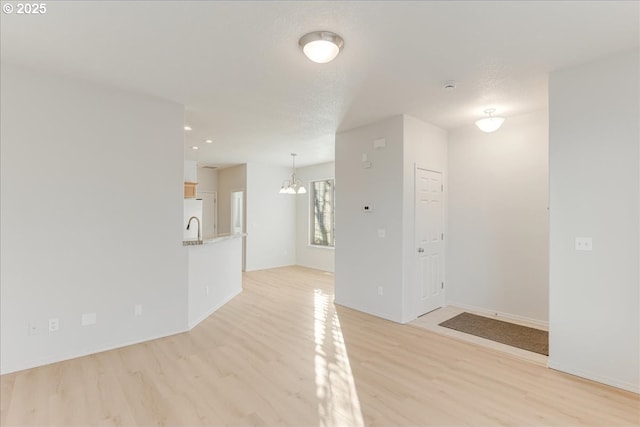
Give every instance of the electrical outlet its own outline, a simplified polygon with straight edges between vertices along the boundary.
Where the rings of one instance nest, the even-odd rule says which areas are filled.
[[[142,305],[140,304],[135,304],[134,309],[134,314],[137,318],[138,317],[142,315]]]
[[[383,296],[383,288],[382,286],[378,286],[377,290],[378,292],[378,296]]]
[[[593,245],[592,238],[590,237],[576,237],[575,240],[575,250],[578,251],[592,251],[593,249]]]
[[[382,228],[380,229],[378,229],[377,233],[379,238],[385,238],[386,236],[386,229]]]
[[[59,330],[59,319],[57,318],[50,318],[48,321],[48,326],[49,332],[55,332]]]
[[[97,323],[97,315],[94,311],[93,313],[83,313],[81,319],[81,325],[84,326],[92,325]]]

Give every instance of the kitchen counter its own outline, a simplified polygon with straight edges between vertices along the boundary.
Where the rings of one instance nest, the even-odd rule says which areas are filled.
[[[183,241],[183,245],[187,247],[188,279],[188,325],[190,330],[236,296],[242,291],[242,251],[244,234],[235,234],[233,235],[222,235],[201,241],[193,240]]]
[[[232,239],[240,238],[246,236],[246,233],[239,234],[229,234],[219,235],[215,237],[201,240],[189,240],[183,241],[183,246],[196,246],[212,244]]]

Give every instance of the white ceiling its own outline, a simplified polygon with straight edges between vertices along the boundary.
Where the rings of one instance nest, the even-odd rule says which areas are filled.
[[[2,15],[1,42],[2,61],[51,71],[158,96],[186,105],[186,121],[194,130],[186,134],[185,151],[187,158],[218,165],[257,161],[290,166],[290,152],[298,152],[298,166],[333,160],[334,133],[404,112],[446,129],[472,124],[489,106],[505,117],[546,109],[548,72],[640,46],[640,1],[496,1],[343,1],[339,2],[283,1],[48,1],[45,16]],[[341,34],[346,44],[335,62],[315,65],[304,57],[297,43],[302,34],[315,30],[328,30]],[[440,89],[446,80],[456,80],[459,87],[452,93]],[[612,90],[624,90],[624,82],[612,82]],[[214,144],[202,143],[205,138],[213,138]],[[202,147],[197,152],[190,149],[193,144]]]

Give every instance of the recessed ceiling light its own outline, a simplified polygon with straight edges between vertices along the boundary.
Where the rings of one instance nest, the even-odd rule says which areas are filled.
[[[338,35],[332,32],[326,31],[316,31],[307,34],[300,38],[299,43],[307,57],[312,61],[318,63],[326,63],[331,61],[338,55],[344,44],[344,40]]]
[[[211,139],[205,139],[204,142],[209,144],[213,143],[213,140]]]
[[[186,125],[184,127],[185,132],[186,131],[191,131],[192,129],[190,126]]]
[[[197,146],[192,146],[192,148],[191,146],[192,150],[197,150],[200,148]]]

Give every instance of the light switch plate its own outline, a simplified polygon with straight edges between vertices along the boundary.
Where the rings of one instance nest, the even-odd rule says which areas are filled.
[[[386,139],[384,138],[378,138],[373,141],[373,144],[374,148],[378,149],[386,147]]]
[[[593,246],[592,239],[591,237],[576,237],[575,240],[575,250],[578,251],[591,251],[593,250]]]
[[[386,229],[382,228],[380,229],[378,229],[378,237],[381,238],[385,238],[386,236]]]

